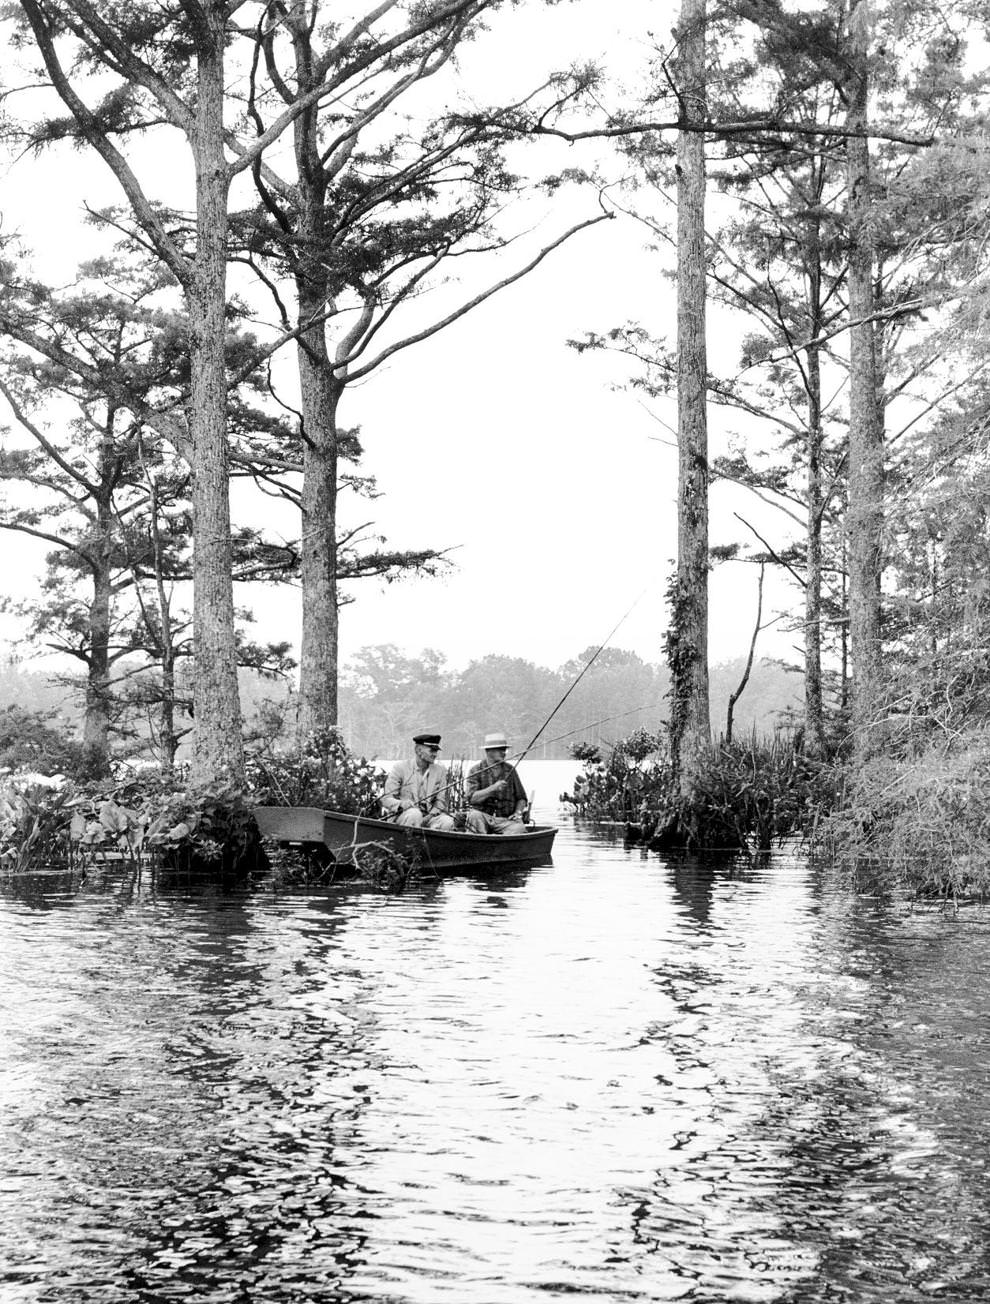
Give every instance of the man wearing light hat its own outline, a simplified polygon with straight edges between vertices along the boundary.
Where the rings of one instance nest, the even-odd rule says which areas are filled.
[[[484,738],[485,759],[471,768],[466,777],[466,794],[469,807],[466,818],[467,831],[475,833],[517,834],[526,832],[525,816],[527,797],[515,768],[504,761],[509,744],[503,733],[491,733]]]
[[[448,813],[449,788],[446,768],[435,763],[441,739],[439,734],[423,733],[413,736],[414,760],[400,761],[394,766],[385,783],[382,804],[387,816],[395,818],[398,824],[414,827],[423,827],[441,831],[451,831],[455,823]]]

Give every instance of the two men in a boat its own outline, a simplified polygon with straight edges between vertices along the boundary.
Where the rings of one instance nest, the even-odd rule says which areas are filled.
[[[467,773],[465,784],[468,811],[453,818],[449,811],[449,799],[452,788],[446,768],[436,763],[441,741],[440,735],[424,733],[413,736],[414,756],[411,761],[400,761],[393,767],[386,780],[382,801],[384,814],[402,825],[448,832],[458,828],[477,834],[514,834],[526,832],[526,795],[515,768],[504,760],[509,745],[503,733],[488,734],[484,740],[485,760],[474,765]]]
[[[397,824],[413,827],[423,827],[440,831],[452,831],[455,823],[448,810],[450,789],[446,768],[435,763],[441,739],[439,734],[422,733],[414,736],[414,758],[410,761],[400,761],[393,767],[386,780],[382,801],[383,810],[388,817],[395,816]]]

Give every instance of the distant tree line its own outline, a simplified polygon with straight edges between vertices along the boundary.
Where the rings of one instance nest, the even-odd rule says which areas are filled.
[[[479,757],[484,734],[504,729],[514,752],[527,747],[597,649],[589,647],[572,660],[552,669],[521,658],[492,654],[473,661],[460,671],[449,667],[440,653],[430,648],[412,657],[389,645],[365,648],[345,666],[340,698],[341,726],[348,744],[361,754],[392,758],[408,753],[412,735],[426,728],[440,732],[445,756]],[[609,744],[639,729],[666,736],[657,707],[669,690],[667,666],[647,662],[629,650],[605,649],[545,728],[532,752],[532,757],[565,758],[579,741]],[[735,710],[736,732],[772,733],[774,728],[800,716],[801,679],[776,663],[757,663]],[[745,662],[741,659],[712,668],[713,727],[721,733],[729,696],[739,685]]]
[[[365,647],[343,666],[340,690],[340,728],[347,746],[358,755],[390,759],[407,754],[413,734],[425,729],[441,732],[445,757],[477,757],[484,734],[504,729],[514,751],[523,749],[553,711],[595,650],[591,648],[553,670],[520,658],[492,653],[456,670],[433,648],[412,656],[389,644]],[[531,755],[538,758],[567,758],[574,743],[587,742],[608,745],[639,729],[665,736],[655,708],[670,684],[665,665],[647,663],[631,650],[605,649],[545,729]],[[85,724],[85,678],[50,676],[9,662],[0,666],[0,766],[24,763],[49,772],[79,765]],[[736,734],[767,734],[800,718],[801,678],[776,662],[757,662],[734,709]],[[298,696],[286,680],[245,669],[239,677],[248,738],[277,748],[289,745],[294,735]],[[155,763],[154,715],[131,699],[129,709],[113,711],[112,749],[115,765]],[[741,658],[712,667],[713,729],[723,733],[728,701],[739,686],[745,666]]]

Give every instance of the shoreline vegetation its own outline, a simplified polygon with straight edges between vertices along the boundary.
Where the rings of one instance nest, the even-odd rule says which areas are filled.
[[[640,730],[608,749],[577,743],[571,752],[584,765],[571,793],[561,795],[580,819],[624,825],[626,840],[654,850],[757,855],[796,842],[815,860],[845,867],[851,887],[859,890],[904,891],[926,899],[985,900],[990,894],[990,729],[976,727],[962,734],[929,739],[854,768],[839,751],[820,759],[804,753],[800,732],[712,743],[702,759],[690,797],[681,796],[672,772],[666,739]]]
[[[687,797],[678,788],[666,735],[639,728],[612,744],[577,742],[568,749],[582,768],[562,802],[581,821],[622,826],[626,841],[656,852],[756,857],[787,845],[801,845],[813,859],[843,866],[852,889],[903,891],[927,898],[980,901],[990,895],[990,730],[977,726],[964,733],[907,747],[854,769],[837,748],[824,758],[807,755],[800,729],[712,742]],[[348,813],[378,815],[385,769],[350,750],[338,729],[309,735],[301,745],[257,745],[248,753],[246,786],[190,787],[149,770],[120,779],[86,780],[75,746],[36,720],[32,747],[22,732],[17,748],[7,747],[0,770],[0,877],[51,867],[85,875],[116,861],[138,872],[145,866],[244,881],[263,878],[277,886],[332,882],[332,868],[311,850],[263,846],[252,812],[256,805],[319,806]],[[362,879],[386,891],[402,890],[410,869],[370,848]],[[449,765],[456,783],[462,763]]]

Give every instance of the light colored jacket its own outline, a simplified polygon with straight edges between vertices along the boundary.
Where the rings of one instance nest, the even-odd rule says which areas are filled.
[[[450,791],[447,787],[448,779],[447,768],[437,764],[431,764],[424,772],[420,772],[415,760],[397,762],[386,779],[382,801],[383,809],[390,814],[397,812],[404,801],[417,805],[422,802],[426,813],[447,813]]]

